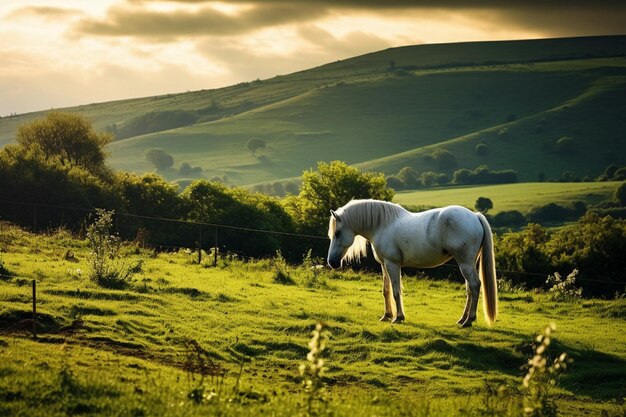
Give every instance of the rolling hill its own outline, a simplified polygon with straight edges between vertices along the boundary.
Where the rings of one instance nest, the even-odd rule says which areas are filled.
[[[536,181],[539,172],[556,179],[568,170],[579,176],[598,176],[608,164],[626,165],[626,117],[626,36],[596,37],[410,46],[380,51],[288,75],[215,89],[86,105],[67,109],[88,116],[97,128],[114,131],[119,139],[110,145],[110,165],[117,169],[140,172],[154,169],[144,156],[149,148],[162,148],[176,159],[174,168],[160,173],[170,180],[185,179],[175,168],[184,162],[201,169],[203,178],[221,176],[228,184],[251,185],[299,177],[302,171],[316,166],[317,161],[343,160],[365,169],[394,174],[407,165],[420,172],[437,171],[451,175],[454,169],[487,165],[492,169],[516,169],[520,181]],[[45,113],[40,112],[0,119],[0,146],[13,142],[17,126]],[[446,149],[454,154],[457,164],[441,167],[430,157],[436,149]],[[262,139],[267,146],[253,154],[245,147],[248,139]],[[568,147],[560,146],[559,139],[568,137]],[[484,144],[482,152],[475,151],[478,144]]]

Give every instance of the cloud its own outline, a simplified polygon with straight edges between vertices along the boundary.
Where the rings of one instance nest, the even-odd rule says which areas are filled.
[[[543,32],[547,36],[573,36],[596,35],[626,34],[626,2],[609,8],[597,7],[590,7],[595,3],[591,3],[581,4],[576,7],[546,7],[538,11],[531,8],[512,8],[504,10],[496,10],[494,17],[505,24]]]
[[[73,9],[43,6],[28,6],[20,8],[11,11],[5,18],[11,19],[34,18],[40,18],[46,20],[54,21],[60,19],[75,17],[85,15],[82,11],[77,9]]]
[[[145,8],[139,8],[115,7],[110,9],[105,19],[84,18],[74,27],[75,33],[82,34],[117,36],[127,36],[162,39],[173,39],[184,37],[205,35],[210,36],[230,36],[239,35],[264,28],[302,22],[321,17],[325,12],[319,8],[295,6],[289,3],[278,3],[269,5],[249,7],[233,14],[211,7],[203,7],[197,10],[179,9],[167,11],[152,10]]]
[[[559,36],[605,34],[616,34],[625,32],[623,23],[626,19],[626,2],[615,0],[588,1],[584,0],[571,0],[565,4],[540,0],[529,0],[522,2],[511,0],[475,0],[470,2],[463,0],[387,0],[383,1],[367,0],[344,0],[340,2],[331,0],[231,0],[226,4],[236,12],[229,13],[214,6],[215,2],[207,0],[127,0],[124,7],[119,6],[111,8],[104,19],[84,18],[74,27],[78,34],[113,36],[128,36],[161,40],[174,40],[182,37],[201,36],[233,36],[277,26],[314,23],[324,17],[353,12],[377,14],[382,17],[402,17],[409,13],[417,15],[427,15],[435,12],[466,13],[470,16],[478,12],[505,30],[509,26],[541,31],[546,36]],[[166,3],[175,6],[167,11],[151,8],[150,5],[161,5]]]
[[[209,40],[197,43],[197,51],[209,60],[223,66],[233,79],[246,80],[261,78],[267,78],[281,74],[286,74],[302,70],[325,63],[386,48],[390,46],[389,42],[374,35],[359,31],[352,31],[340,37],[333,36],[330,32],[313,25],[307,25],[298,29],[290,39],[293,43],[293,50],[286,49],[282,52],[269,52],[258,46],[243,45],[237,39],[225,39],[219,42]],[[306,50],[306,53],[298,53],[302,50]]]
[[[303,40],[316,47],[316,51],[318,55],[324,55],[329,60],[336,59],[336,57],[349,57],[387,48],[391,45],[389,42],[372,34],[361,31],[352,31],[340,38],[335,36],[329,32],[315,25],[309,24],[300,27],[297,32]]]

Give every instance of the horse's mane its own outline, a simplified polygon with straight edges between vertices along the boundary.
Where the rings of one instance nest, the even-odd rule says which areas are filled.
[[[407,211],[403,208],[396,204],[378,200],[366,199],[368,200],[353,200],[337,210],[336,213],[344,226],[357,233],[362,232],[372,231],[393,221]],[[367,252],[367,241],[362,235],[356,235],[354,242],[345,255],[345,259],[350,262],[354,260],[359,261],[361,257],[366,256]],[[336,221],[334,217],[331,217],[328,230],[329,238],[333,238],[336,227]]]

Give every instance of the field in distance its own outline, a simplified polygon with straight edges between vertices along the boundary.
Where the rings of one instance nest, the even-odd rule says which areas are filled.
[[[464,206],[473,209],[476,201],[479,197],[489,198],[493,203],[493,208],[488,212],[492,215],[502,211],[517,210],[525,214],[533,207],[553,203],[564,205],[576,201],[583,201],[589,205],[610,199],[621,182],[559,183],[545,183],[521,183],[497,185],[448,187],[433,189],[402,191],[396,193],[393,201],[405,206],[422,207],[437,207],[454,204]]]

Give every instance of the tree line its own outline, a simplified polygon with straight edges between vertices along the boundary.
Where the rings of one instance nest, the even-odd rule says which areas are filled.
[[[326,234],[330,208],[338,208],[354,198],[370,198],[391,201],[395,193],[382,173],[363,172],[340,161],[318,164],[317,169],[303,172],[299,193],[280,199],[202,179],[195,180],[182,191],[155,173],[137,174],[115,171],[106,166],[105,146],[113,139],[109,133],[97,133],[87,120],[77,114],[52,112],[44,118],[23,126],[17,132],[17,143],[0,149],[0,218],[28,227],[33,224],[33,212],[13,202],[84,208],[100,207],[121,214],[137,215],[118,227],[122,238],[132,240],[141,235],[143,242],[166,246],[196,247],[203,238],[196,225],[153,220],[159,218],[224,225],[239,229],[224,228],[219,230],[220,249],[257,257],[271,256],[280,251],[289,261],[297,262],[311,249],[319,256],[325,254],[328,242],[322,239],[309,239],[291,234],[322,236]],[[502,235],[497,246],[499,268],[521,271],[551,273],[558,270],[567,275],[567,268],[578,267],[582,278],[598,276],[609,281],[624,284],[626,265],[623,255],[626,251],[626,221],[595,214],[585,215],[574,227],[551,234],[532,223],[521,232],[512,232]],[[86,219],[84,210],[49,210],[37,212],[38,229],[65,227],[75,230],[85,230]],[[589,282],[585,285],[593,292],[624,290],[611,285],[606,288]],[[240,228],[266,230],[283,234],[246,232]],[[205,229],[205,240],[211,241],[211,230]],[[489,174],[477,169],[476,176]]]

